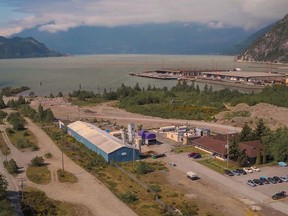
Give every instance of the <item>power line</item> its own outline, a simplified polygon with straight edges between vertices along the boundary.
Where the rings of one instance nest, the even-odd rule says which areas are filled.
[[[20,183],[20,185],[19,186],[21,190],[22,203],[24,203],[24,188],[25,184],[24,186],[24,181],[26,181],[26,178],[20,178],[18,179]]]

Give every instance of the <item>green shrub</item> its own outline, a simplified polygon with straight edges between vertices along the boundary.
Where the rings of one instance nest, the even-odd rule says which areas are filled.
[[[17,174],[18,172],[18,167],[16,161],[14,159],[10,159],[12,160],[6,161],[3,162],[4,166],[10,174]]]
[[[44,166],[44,162],[45,162],[44,158],[41,156],[38,156],[34,157],[31,161],[31,165],[34,166],[39,166],[37,167],[41,166]]]
[[[44,157],[48,159],[53,157],[53,155],[49,152],[45,154]]]
[[[135,173],[138,174],[142,175],[145,174],[150,173],[154,171],[154,169],[149,163],[140,161],[140,162],[136,164],[136,168],[134,170]]]
[[[123,193],[120,194],[120,198],[123,202],[128,203],[132,203],[138,200],[138,199],[137,195],[130,191]]]

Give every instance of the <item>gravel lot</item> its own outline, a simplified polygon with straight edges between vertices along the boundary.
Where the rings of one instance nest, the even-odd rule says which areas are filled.
[[[211,194],[211,188],[207,187],[205,192],[205,188],[199,189],[197,193],[210,193],[210,200],[214,196],[218,196],[219,200],[230,197],[247,204],[247,208],[249,207],[253,208],[258,206],[262,211],[263,215],[288,215],[288,197],[277,201],[272,200],[271,196],[277,192],[284,190],[284,191],[288,192],[288,182],[259,186],[253,188],[247,185],[246,181],[250,179],[258,178],[262,176],[272,177],[276,175],[279,176],[283,176],[288,174],[288,168],[278,167],[279,166],[267,167],[262,167],[260,172],[254,172],[246,175],[229,177],[218,173],[198,163],[194,160],[187,157],[187,153],[175,154],[169,150],[177,143],[162,136],[156,136],[162,144],[158,145],[145,146],[142,150],[152,150],[158,153],[166,153],[166,157],[161,159],[167,163],[173,162],[178,165],[172,169],[178,169],[185,176],[187,171],[193,171],[199,174],[200,180],[202,183],[218,189],[214,194]],[[231,205],[228,207],[223,207],[227,213],[236,208],[235,206]],[[226,200],[226,202],[232,202],[227,200]],[[199,184],[197,187],[200,188]]]

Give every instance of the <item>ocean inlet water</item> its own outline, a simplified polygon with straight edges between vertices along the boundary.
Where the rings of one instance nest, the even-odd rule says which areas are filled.
[[[177,84],[177,80],[161,80],[142,78],[128,75],[131,73],[137,73],[145,71],[166,68],[188,68],[223,69],[232,69],[236,66],[244,70],[268,72],[270,66],[265,64],[245,63],[234,63],[234,56],[208,55],[82,55],[79,56],[48,58],[12,59],[4,59],[0,60],[0,88],[7,86],[16,87],[27,86],[38,95],[48,95],[51,93],[56,94],[60,91],[66,94],[74,90],[82,89],[97,92],[101,92],[105,89],[108,91],[117,89],[123,83],[129,86],[135,86],[138,81],[140,87],[146,88],[149,84],[156,87],[162,87],[166,86],[169,88]],[[217,85],[211,87],[215,90],[221,89],[221,86]],[[199,87],[203,88],[204,84],[199,82]]]

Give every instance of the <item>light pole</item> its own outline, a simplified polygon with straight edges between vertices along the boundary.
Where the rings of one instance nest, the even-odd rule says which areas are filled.
[[[227,170],[229,167],[229,145],[228,132],[227,134],[227,141],[226,145],[227,151]]]

